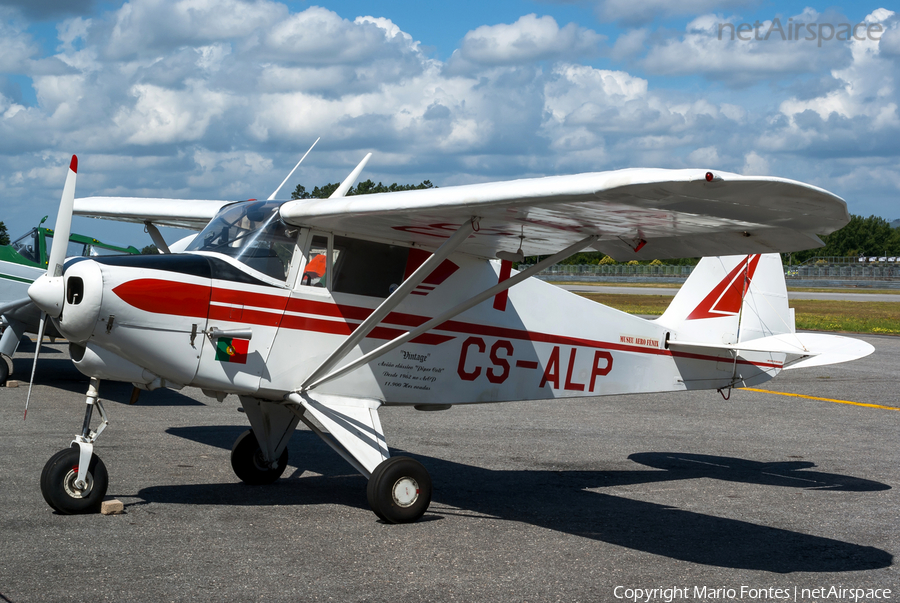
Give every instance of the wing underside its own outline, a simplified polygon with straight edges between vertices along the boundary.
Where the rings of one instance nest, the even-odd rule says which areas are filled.
[[[223,206],[235,201],[213,200],[191,200],[156,198],[110,197],[88,197],[76,199],[74,206],[74,215],[136,223],[152,223],[156,225],[197,230],[201,230],[216,214]]]
[[[483,257],[495,257],[498,251],[516,252],[520,245],[527,256],[553,253],[590,235],[601,236],[591,247],[621,261],[736,254],[797,251],[823,245],[817,235],[831,233],[850,221],[845,201],[827,191],[795,181],[768,177],[751,177],[717,172],[708,182],[706,170],[629,169],[625,170],[339,198],[289,201],[282,206],[281,215],[287,223],[341,233],[436,248],[454,232],[459,225],[474,216],[479,217],[479,229],[461,246],[460,251]]]

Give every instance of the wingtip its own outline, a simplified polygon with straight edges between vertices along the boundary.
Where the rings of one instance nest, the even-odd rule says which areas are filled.
[[[69,169],[74,172],[77,173],[77,167],[78,163],[77,156],[73,154],[70,164]]]

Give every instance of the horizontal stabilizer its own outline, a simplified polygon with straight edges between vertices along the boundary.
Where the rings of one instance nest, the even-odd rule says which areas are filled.
[[[833,364],[855,360],[869,355],[874,352],[874,347],[869,343],[853,338],[835,335],[816,333],[803,333],[798,335],[809,349],[813,351],[816,355],[812,357],[808,357],[786,362],[785,369],[803,368]]]
[[[737,352],[762,352],[780,354],[785,354],[784,369],[828,365],[855,360],[866,356],[874,352],[874,347],[868,343],[860,340],[842,336],[819,333],[786,333],[733,344],[714,344],[703,342],[669,341],[668,346],[673,349],[688,348],[703,348],[711,350],[727,350]]]

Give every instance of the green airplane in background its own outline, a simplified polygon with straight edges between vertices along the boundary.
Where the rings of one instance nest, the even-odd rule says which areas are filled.
[[[5,384],[12,372],[12,357],[25,333],[38,333],[41,312],[34,305],[28,296],[27,291],[32,282],[46,272],[50,249],[53,242],[53,230],[42,226],[47,217],[45,215],[40,224],[8,245],[0,246],[0,328],[2,332],[0,339],[0,385]],[[133,246],[123,247],[104,243],[94,238],[72,233],[69,238],[66,257],[91,257],[103,255],[133,255],[141,252]],[[59,336],[51,324],[47,323],[47,335],[53,337]]]

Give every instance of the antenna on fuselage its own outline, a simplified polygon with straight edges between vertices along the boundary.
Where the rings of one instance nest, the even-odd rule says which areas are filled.
[[[288,175],[282,182],[276,190],[269,196],[267,200],[273,200],[288,180],[293,174],[305,158],[321,138],[319,136],[316,140],[298,162]]]
[[[373,153],[368,153],[356,167],[341,184],[330,196],[330,198],[344,197],[351,187],[353,183],[362,171]]]

